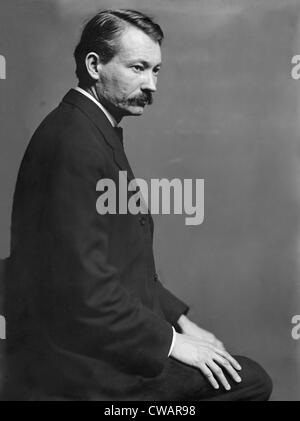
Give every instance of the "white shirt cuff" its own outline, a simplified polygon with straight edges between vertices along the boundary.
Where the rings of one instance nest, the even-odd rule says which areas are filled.
[[[170,349],[168,354],[168,358],[172,352],[173,349],[175,344],[176,338],[176,332],[174,327],[172,326],[173,333],[173,337]]]

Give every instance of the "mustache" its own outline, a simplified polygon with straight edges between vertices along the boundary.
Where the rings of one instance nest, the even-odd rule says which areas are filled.
[[[128,99],[128,101],[127,101],[129,105],[135,105],[142,106],[146,104],[151,105],[153,102],[153,96],[151,92],[143,92],[143,93],[133,98]]]

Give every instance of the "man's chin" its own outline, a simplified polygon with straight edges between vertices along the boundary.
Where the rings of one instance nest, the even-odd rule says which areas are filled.
[[[138,116],[143,114],[144,112],[145,106],[132,106],[127,109],[128,115],[134,116]]]

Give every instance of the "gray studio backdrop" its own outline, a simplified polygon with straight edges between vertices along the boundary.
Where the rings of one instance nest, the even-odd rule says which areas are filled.
[[[31,135],[39,122],[58,103],[69,88],[75,85],[74,68],[72,53],[84,20],[102,7],[125,7],[136,8],[156,16],[165,31],[164,64],[154,105],[148,109],[143,117],[124,120],[126,150],[137,177],[146,178],[205,178],[205,222],[199,226],[186,227],[183,216],[155,215],[156,228],[155,249],[158,271],[163,282],[191,305],[191,317],[205,327],[217,333],[232,353],[246,354],[260,361],[270,373],[275,383],[274,399],[300,400],[300,341],[291,339],[292,317],[300,312],[300,82],[291,77],[291,58],[300,52],[300,1],[268,0],[134,0],[123,1],[79,0],[0,0],[0,54],[6,58],[6,80],[0,80],[1,139],[0,154],[0,258],[9,255],[9,227],[13,192],[20,161]]]

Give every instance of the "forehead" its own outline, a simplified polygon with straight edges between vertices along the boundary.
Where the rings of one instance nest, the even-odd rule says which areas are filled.
[[[120,49],[118,55],[121,60],[131,61],[138,60],[142,60],[146,61],[154,66],[161,63],[161,50],[160,45],[149,37],[149,36],[139,29],[132,26],[128,26],[122,34],[120,38]]]

